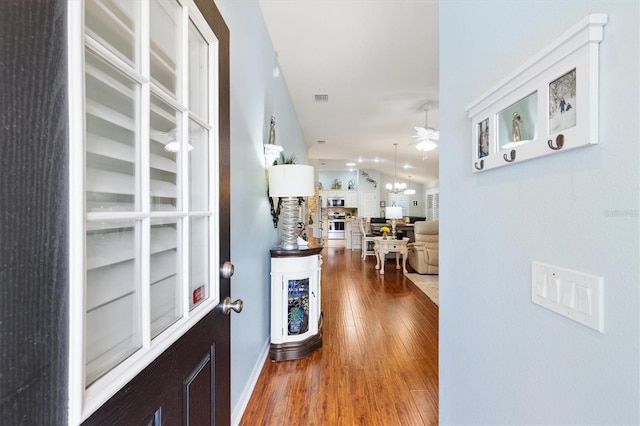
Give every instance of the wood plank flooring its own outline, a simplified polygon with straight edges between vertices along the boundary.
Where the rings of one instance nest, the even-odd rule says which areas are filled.
[[[395,261],[387,260],[384,276],[375,271],[375,259],[369,255],[365,261],[360,260],[360,251],[353,251],[342,248],[324,248],[323,254],[321,303],[324,315],[323,348],[304,359],[278,362],[266,361],[240,424],[249,426],[266,425],[438,425],[438,307],[395,267]]]

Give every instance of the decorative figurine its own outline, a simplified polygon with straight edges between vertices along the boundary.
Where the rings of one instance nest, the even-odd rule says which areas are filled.
[[[275,128],[276,120],[274,116],[271,116],[270,123],[269,143],[275,145],[276,143],[276,139]]]
[[[513,114],[512,125],[512,142],[516,142],[521,141],[520,124],[518,124],[522,122],[521,117],[518,112],[514,112]]]

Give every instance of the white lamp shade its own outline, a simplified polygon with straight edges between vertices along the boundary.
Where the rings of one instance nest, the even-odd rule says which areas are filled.
[[[275,197],[286,197],[309,196],[314,194],[314,167],[306,165],[284,164],[269,167],[268,171],[269,179],[269,195]]]
[[[402,207],[396,206],[392,206],[390,207],[386,207],[385,210],[385,218],[388,219],[399,219],[403,217],[402,214]]]

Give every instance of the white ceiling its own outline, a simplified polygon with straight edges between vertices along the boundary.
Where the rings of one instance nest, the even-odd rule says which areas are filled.
[[[309,152],[310,162],[321,170],[347,170],[346,162],[357,162],[356,168],[378,170],[390,176],[394,175],[394,143],[398,143],[397,154],[397,179],[426,182],[438,179],[438,149],[427,154],[427,158],[412,145],[415,126],[425,126],[425,113],[420,107],[428,102],[434,105],[428,114],[428,126],[438,129],[438,0],[259,0],[284,79],[288,87]],[[315,102],[315,94],[328,94],[328,102]]]

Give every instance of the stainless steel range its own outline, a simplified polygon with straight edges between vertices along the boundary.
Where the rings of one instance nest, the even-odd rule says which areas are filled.
[[[329,212],[328,215],[328,230],[327,237],[331,240],[345,239],[345,214],[337,212]]]

